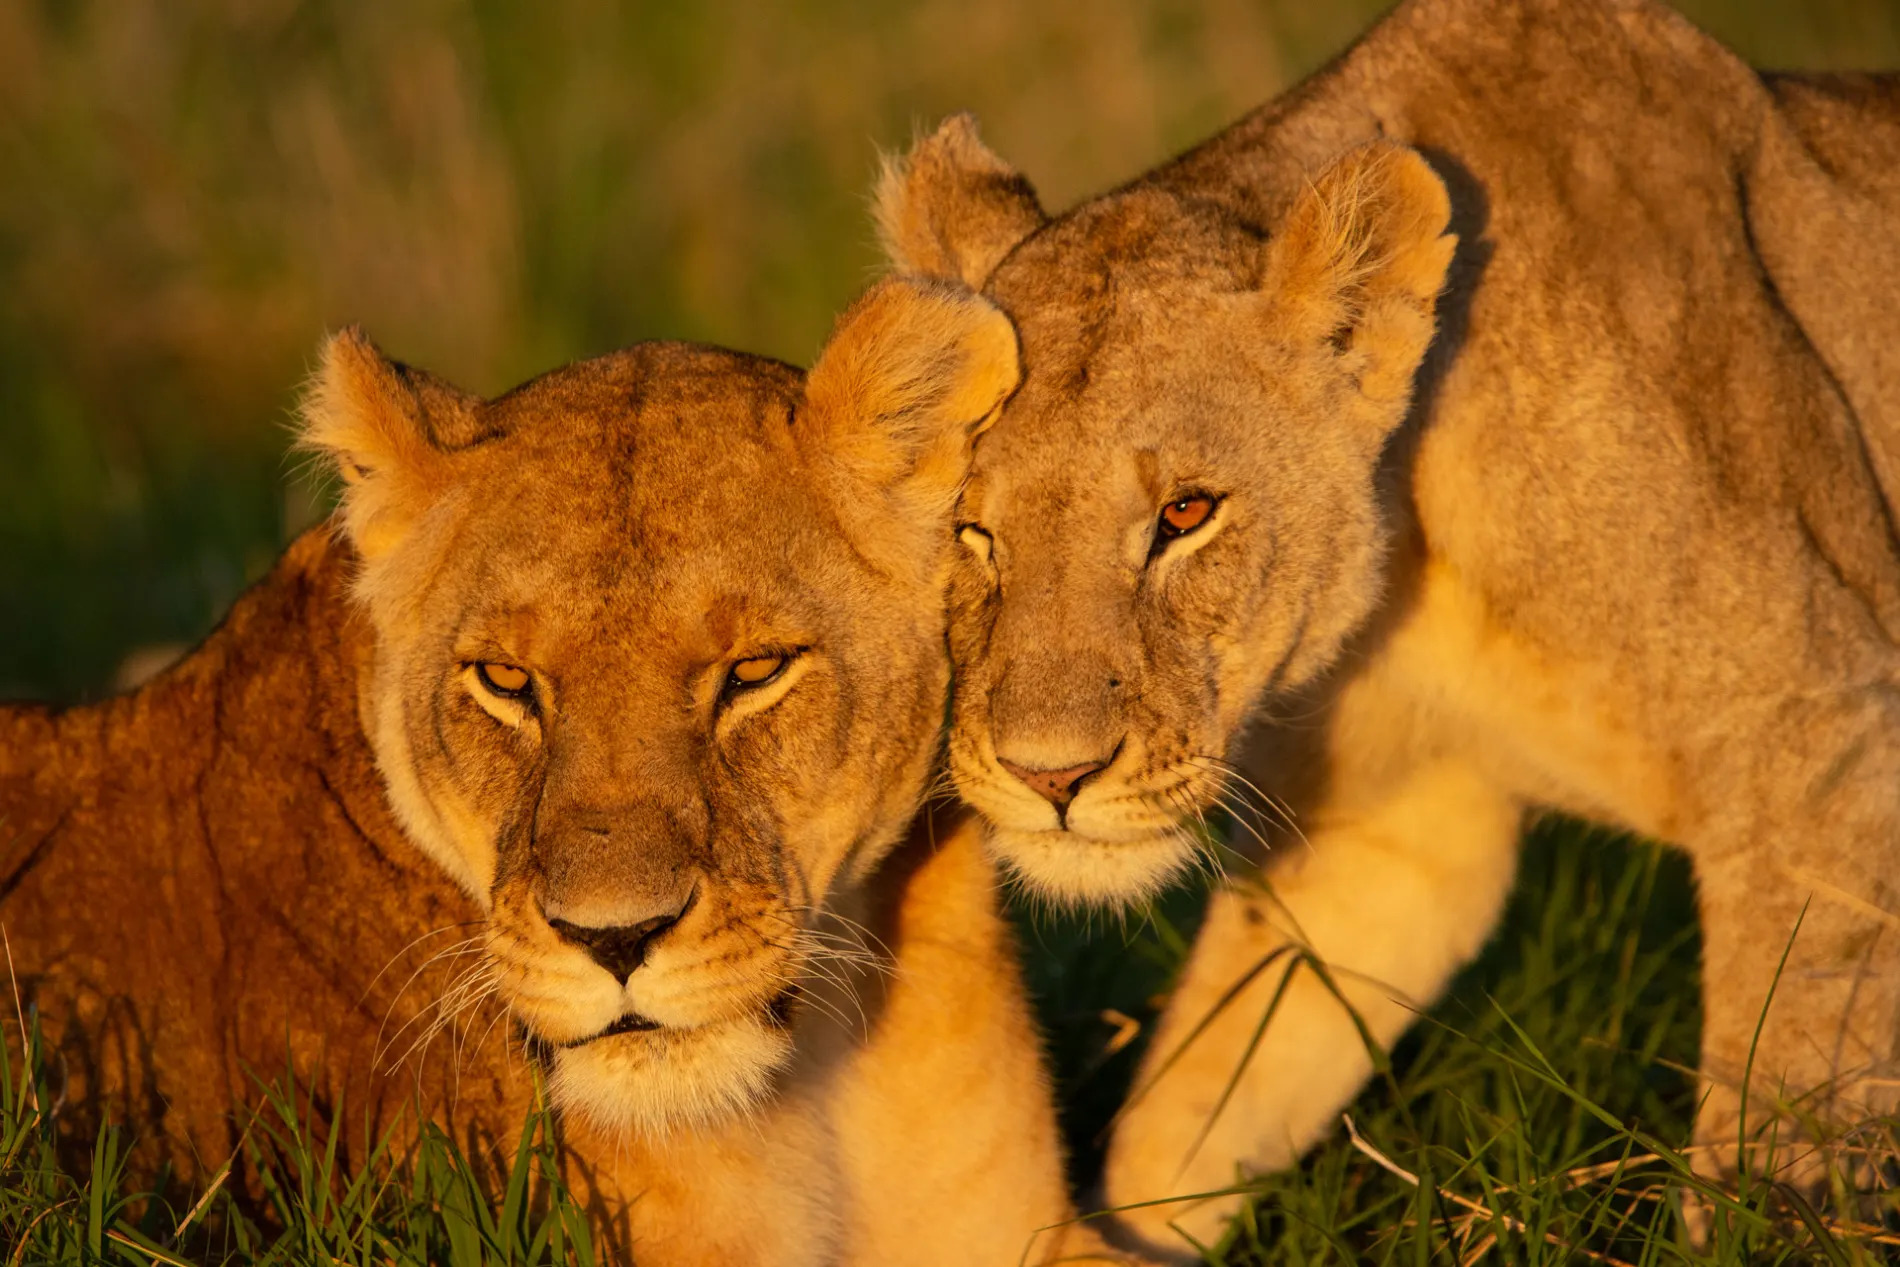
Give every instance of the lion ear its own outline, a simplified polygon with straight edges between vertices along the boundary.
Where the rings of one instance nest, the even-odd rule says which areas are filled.
[[[343,479],[342,517],[346,532],[362,557],[370,561],[388,552],[420,513],[439,499],[448,484],[447,453],[478,438],[478,403],[440,379],[387,359],[358,327],[350,327],[329,337],[319,353],[319,364],[301,400],[299,447],[316,454]]]
[[[1016,387],[1021,373],[1014,325],[992,304],[960,285],[910,277],[892,277],[875,285],[839,317],[832,335],[809,374],[795,425],[802,443],[840,476],[851,497],[864,493],[894,495],[934,527],[936,518],[947,516],[967,472],[973,441]]]
[[[1373,142],[1342,155],[1299,195],[1279,233],[1269,241],[1263,283],[1277,326],[1295,339],[1330,344],[1369,401],[1385,403],[1408,400],[1413,378],[1434,334],[1436,298],[1444,285],[1458,239],[1447,232],[1451,204],[1443,182],[1416,151],[1387,142]]]
[[[1021,241],[1048,221],[1030,182],[982,144],[973,115],[959,114],[945,120],[933,134],[918,141],[903,158],[885,157],[875,196],[875,217],[881,243],[897,271],[959,282],[980,289],[1000,261]]]

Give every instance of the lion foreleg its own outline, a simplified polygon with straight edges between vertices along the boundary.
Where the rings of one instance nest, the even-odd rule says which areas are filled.
[[[1493,927],[1513,878],[1521,814],[1515,801],[1466,765],[1444,762],[1420,768],[1367,810],[1315,817],[1318,829],[1268,868],[1264,885],[1242,882],[1217,894],[1182,979],[1164,1014],[1107,1157],[1106,1192],[1111,1207],[1228,1188],[1244,1173],[1287,1167],[1331,1128],[1373,1067],[1366,1037],[1387,1048],[1481,946]],[[1244,1198],[1229,1196],[1125,1211],[1121,1224],[1150,1246],[1186,1249],[1173,1227],[1208,1245]]]

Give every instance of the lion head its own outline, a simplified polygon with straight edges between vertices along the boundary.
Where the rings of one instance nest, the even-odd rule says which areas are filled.
[[[359,707],[394,809],[410,837],[486,908],[486,977],[550,1060],[555,1103],[607,1127],[659,1130],[729,1112],[759,1096],[787,1059],[813,921],[892,847],[915,810],[938,746],[949,669],[942,639],[951,514],[974,431],[1017,382],[1016,337],[996,309],[958,286],[914,281],[882,283],[844,314],[809,376],[776,362],[703,347],[657,342],[562,368],[487,402],[386,358],[354,330],[331,338],[304,407],[305,439],[346,481],[338,520],[361,561],[354,592],[375,630],[375,657]]]
[[[959,512],[963,555],[954,578],[951,639],[956,678],[950,762],[960,792],[991,821],[997,854],[1037,890],[1071,901],[1125,901],[1150,892],[1192,861],[1197,842],[1184,824],[1219,802],[1233,749],[1264,697],[1311,682],[1379,602],[1390,531],[1376,486],[1381,453],[1408,409],[1415,373],[1433,335],[1435,303],[1454,249],[1445,187],[1414,151],[1375,143],[1340,157],[1271,225],[1252,223],[1235,209],[1153,185],[1136,185],[1047,222],[1027,184],[980,144],[968,119],[956,118],[887,170],[879,195],[879,225],[898,269],[982,285],[1017,324],[1025,381],[978,444]]]

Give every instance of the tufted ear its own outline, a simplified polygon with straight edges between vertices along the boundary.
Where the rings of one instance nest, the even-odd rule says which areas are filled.
[[[371,561],[389,551],[420,512],[435,502],[446,488],[448,452],[478,440],[478,402],[438,378],[388,360],[357,327],[350,327],[329,337],[320,351],[318,367],[302,397],[299,445],[332,466],[346,483],[342,506],[344,527],[362,558]]]
[[[1370,403],[1389,403],[1409,400],[1413,378],[1434,334],[1436,301],[1457,245],[1456,236],[1446,233],[1451,205],[1444,184],[1415,150],[1385,142],[1373,142],[1342,155],[1299,195],[1279,232],[1269,241],[1263,283],[1276,325],[1295,339],[1329,343]]]
[[[947,516],[966,475],[973,441],[1016,387],[1021,373],[1014,325],[993,304],[957,284],[897,276],[878,283],[839,317],[832,335],[809,374],[796,425],[802,443],[818,453],[841,477],[851,497],[865,493],[893,495],[935,528],[935,519]]]
[[[959,114],[946,119],[933,134],[916,142],[902,159],[886,157],[875,194],[875,217],[881,243],[896,270],[982,287],[993,270],[1012,248],[1048,220],[1030,183],[981,142],[973,115]]]

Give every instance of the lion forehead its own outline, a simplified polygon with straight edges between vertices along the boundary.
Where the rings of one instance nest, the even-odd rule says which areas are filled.
[[[788,566],[821,550],[836,526],[791,431],[801,380],[797,371],[770,361],[686,346],[644,346],[558,370],[484,406],[495,418],[480,449],[460,456],[463,486],[441,515],[454,520],[457,551],[443,565],[502,580],[517,593],[553,585],[564,575],[597,578],[600,591],[656,584],[668,578]]]
[[[655,439],[671,433],[691,436],[710,425],[723,431],[737,415],[762,421],[776,414],[781,419],[801,390],[804,374],[794,367],[758,356],[694,344],[649,341],[586,361],[571,363],[533,378],[485,405],[496,432],[512,434],[560,424],[584,430],[648,432]]]

